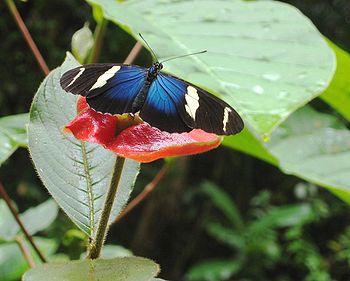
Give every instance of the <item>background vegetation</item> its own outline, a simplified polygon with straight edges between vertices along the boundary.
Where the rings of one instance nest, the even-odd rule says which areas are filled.
[[[215,150],[201,155],[182,158],[170,166],[168,173],[148,199],[110,229],[107,244],[121,245],[136,255],[151,258],[162,266],[161,277],[170,280],[273,280],[285,281],[292,280],[348,280],[350,275],[350,218],[348,205],[326,190],[305,182],[299,178],[283,173],[270,164],[231,149],[224,145]],[[88,21],[92,30],[95,26],[90,6],[83,1],[72,1],[68,0],[54,1],[37,0],[17,3],[26,24],[51,69],[61,64],[64,59],[66,50],[70,50],[72,34]],[[34,94],[43,78],[42,74],[8,10],[4,4],[0,4],[1,60],[0,116],[28,112]],[[18,149],[0,168],[0,178],[11,198],[16,204],[20,213],[47,200],[50,196],[36,175],[26,149]],[[350,3],[346,0],[325,0],[303,1],[285,1],[297,7],[312,20],[321,33],[345,50],[350,51]],[[46,253],[57,259],[78,259],[85,250],[86,241],[80,230],[60,211],[50,226],[42,228],[40,234],[47,239]],[[101,62],[119,62],[124,60],[135,42],[131,36],[114,24],[108,24],[100,59]],[[26,265],[19,253],[10,261],[3,258],[8,255],[10,243],[3,241],[0,245],[0,280],[18,280]],[[154,178],[162,165],[162,160],[143,166],[134,191],[135,195]],[[316,100],[310,104],[319,111],[334,114],[348,127],[348,123],[322,100]],[[135,64],[149,65],[152,57],[143,49]],[[22,263],[16,269],[19,273],[7,270],[10,263],[15,264]],[[0,206],[0,217],[5,213]]]

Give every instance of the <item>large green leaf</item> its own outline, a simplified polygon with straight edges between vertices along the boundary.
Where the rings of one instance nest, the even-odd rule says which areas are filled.
[[[27,209],[24,213],[20,214],[20,218],[25,226],[28,233],[32,235],[47,228],[55,219],[57,217],[58,211],[57,204],[51,199],[35,207]],[[20,230],[19,226],[13,217],[4,200],[0,200],[0,238],[7,240],[13,240]]]
[[[350,131],[334,117],[328,114],[318,113],[309,107],[305,107],[297,111],[272,134],[270,142],[262,143],[251,153],[255,156],[259,157],[260,152],[264,154],[268,153],[272,159],[277,160],[269,162],[276,165],[285,173],[294,175],[327,188],[344,200],[350,204]],[[238,140],[234,137],[230,137],[225,140],[226,145],[239,149],[241,144],[244,144],[244,140]],[[255,137],[251,134],[247,136],[252,139]],[[259,143],[255,138],[256,144]]]
[[[29,267],[28,263],[25,259],[19,247],[15,242],[0,244],[0,281],[17,281]],[[45,256],[50,256],[56,251],[58,246],[56,241],[51,239],[47,239],[36,237],[34,240],[36,244]],[[35,252],[31,247],[29,243],[24,242],[26,247],[30,250],[31,255],[33,258],[35,263],[40,263],[40,260],[37,256]]]
[[[263,145],[263,141],[250,132],[246,127],[240,134],[234,136],[234,140],[232,137],[225,137],[223,143],[225,145],[243,152],[252,156],[256,157],[269,163],[274,165],[278,165],[278,162],[269,152]]]
[[[331,105],[349,121],[350,121],[350,59],[350,55],[345,51],[341,49],[330,41],[327,41],[332,48],[336,55],[337,63],[337,68],[334,76],[328,88],[319,96]]]
[[[159,273],[159,266],[152,261],[144,258],[136,257],[126,257],[124,258],[118,258],[103,260],[105,259],[77,261],[73,261],[65,263],[49,264],[44,264],[29,271],[23,276],[23,281],[79,281],[83,280],[94,281],[110,281],[114,280],[119,281],[149,281]]]
[[[139,39],[138,35],[140,31],[161,58],[207,49],[208,53],[201,55],[170,61],[165,64],[165,70],[213,91],[224,99],[241,113],[249,127],[260,135],[268,134],[284,120],[289,114],[321,93],[331,80],[335,67],[335,59],[333,53],[312,23],[295,8],[287,4],[273,1],[249,2],[234,0],[205,1],[195,0],[186,1],[154,0],[139,1],[135,0],[122,2],[105,0],[87,0],[92,4],[101,6],[106,18],[116,23]]]
[[[172,61],[166,64],[165,68],[172,73],[208,88],[220,95],[243,114],[247,127],[240,135],[225,140],[226,144],[278,166],[284,171],[325,186],[342,195],[348,192],[347,153],[336,154],[331,151],[326,152],[327,156],[335,162],[341,160],[335,165],[325,162],[320,165],[313,164],[312,169],[305,166],[307,162],[298,160],[294,165],[291,158],[298,158],[294,151],[303,149],[303,142],[295,144],[294,150],[289,147],[281,148],[283,140],[278,137],[283,128],[271,136],[271,142],[265,144],[261,140],[261,134],[267,141],[270,132],[280,124],[292,112],[303,105],[323,91],[330,81],[335,70],[335,56],[312,23],[295,8],[286,4],[273,1],[244,2],[236,0],[230,1],[164,1],[158,0],[115,2],[104,0],[87,0],[102,7],[105,17],[118,24],[136,37],[138,32],[142,32],[151,45],[162,58],[203,49],[209,49],[207,54]],[[328,101],[346,116],[347,103],[337,102],[337,96],[333,95]],[[344,89],[347,66],[340,65],[335,80],[340,79]],[[335,135],[329,136],[323,141],[331,141],[343,134],[347,134],[346,128],[335,129]],[[299,123],[306,123],[312,126],[321,115],[312,115],[312,120],[297,119]],[[312,134],[315,138],[320,137],[328,128],[313,128]],[[338,171],[337,176],[345,175],[342,180],[323,170],[328,168],[332,171]],[[336,50],[338,61],[343,61],[346,55],[332,46]],[[324,153],[320,144],[318,148],[318,152]],[[347,147],[346,141],[342,138],[343,144]],[[310,154],[304,151],[305,158]],[[305,118],[311,117],[303,112]],[[305,141],[307,137],[298,136]],[[333,83],[328,90],[334,88]],[[275,145],[280,141],[280,146]]]
[[[350,203],[350,131],[338,121],[335,117],[326,114],[318,113],[310,108],[306,107],[298,111],[274,133],[270,142],[266,144],[268,149],[279,161],[280,168],[286,173],[297,175],[309,181],[326,187],[338,195],[343,199]]]
[[[29,121],[29,117],[28,114],[19,114],[17,115],[8,116],[0,118],[0,165],[8,158],[9,158],[14,151],[20,146],[25,147],[27,144],[27,139],[26,126]]]
[[[80,142],[72,136],[63,132],[64,125],[69,123],[76,115],[76,97],[63,91],[59,83],[60,76],[67,70],[78,64],[69,53],[62,66],[56,69],[49,74],[39,88],[32,105],[30,113],[30,123],[28,128],[30,153],[38,173],[45,186],[64,211],[89,237],[94,235],[99,221],[106,194],[111,178],[116,156],[110,152],[95,144]],[[126,159],[116,198],[112,211],[111,220],[121,211],[128,199],[139,170],[139,163]]]

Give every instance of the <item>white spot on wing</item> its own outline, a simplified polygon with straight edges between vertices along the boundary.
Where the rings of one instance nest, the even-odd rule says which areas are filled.
[[[70,86],[81,76],[85,69],[83,66],[82,68],[80,68],[79,72],[77,74],[67,86],[68,87]]]
[[[185,94],[185,98],[186,102],[185,107],[186,112],[194,119],[195,119],[197,109],[199,108],[199,97],[196,88],[192,87],[193,86],[188,86],[187,89],[187,93]]]
[[[113,66],[100,76],[99,77],[92,87],[91,86],[90,91],[94,89],[103,87],[111,77],[113,77],[118,70],[122,67],[119,66]]]
[[[228,122],[229,114],[229,113],[233,111],[228,107],[225,107],[224,111],[223,126],[223,131],[227,132],[226,131],[226,127]]]

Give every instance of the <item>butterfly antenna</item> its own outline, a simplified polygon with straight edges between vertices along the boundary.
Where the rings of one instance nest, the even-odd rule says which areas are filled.
[[[161,63],[162,63],[175,59],[189,56],[194,55],[203,54],[201,53],[205,53],[208,51],[206,50],[202,50],[204,51],[196,52],[192,53],[178,56],[171,57],[162,61]]]
[[[156,60],[157,61],[158,61],[158,57],[157,56],[153,50],[144,38],[140,32],[139,35],[141,39],[142,39],[150,50],[153,56]]]

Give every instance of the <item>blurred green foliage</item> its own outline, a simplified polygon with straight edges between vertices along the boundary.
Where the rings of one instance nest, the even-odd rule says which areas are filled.
[[[153,259],[162,265],[162,276],[172,280],[274,280],[278,281],[301,280],[313,281],[348,280],[350,263],[350,217],[345,204],[325,191],[300,182],[297,178],[283,174],[268,164],[221,146],[217,151],[180,160],[173,167],[168,177],[148,201],[111,229],[108,243],[121,244],[137,255],[143,255]],[[90,8],[84,1],[71,0],[53,1],[38,0],[24,2],[16,1],[22,15],[50,68],[54,68],[62,62],[66,51],[71,48],[71,35],[88,21],[93,31],[95,26]],[[0,56],[1,65],[0,116],[28,112],[32,98],[43,76],[5,5],[0,5],[0,29],[2,41]],[[48,195],[37,178],[26,151],[19,150],[0,168],[0,178],[21,212],[46,200]],[[350,3],[346,0],[329,1],[325,0],[288,0],[311,18],[322,33],[346,50],[350,50],[350,24],[349,19]],[[86,238],[61,212],[50,227],[41,232],[38,241],[47,255],[55,255],[57,259],[78,259],[85,250]],[[135,40],[115,25],[109,25],[100,62],[121,61],[126,57]],[[27,266],[15,243],[2,241],[0,245],[0,280],[18,280]],[[157,162],[143,167],[136,188],[138,193],[154,176],[162,163]],[[145,49],[135,63],[146,66],[151,60]],[[334,113],[330,108],[318,100],[311,105],[325,111]],[[16,265],[16,270],[8,270],[8,264]]]
[[[295,188],[297,203],[280,206],[272,206],[271,201],[272,194],[268,191],[263,191],[251,199],[249,212],[244,218],[239,212],[233,200],[218,187],[206,181],[196,192],[198,196],[202,194],[206,195],[211,202],[211,207],[219,211],[219,213],[215,212],[202,224],[209,235],[232,250],[232,257],[224,259],[207,260],[194,266],[187,274],[187,280],[193,281],[202,280],[208,281],[231,280],[270,280],[269,276],[270,272],[280,267],[293,265],[298,273],[293,277],[281,273],[276,276],[274,280],[300,280],[302,277],[301,273],[306,275],[304,280],[332,280],[328,271],[330,265],[326,257],[323,257],[319,249],[312,240],[305,235],[305,230],[311,225],[316,225],[320,220],[331,218],[333,214],[328,205],[317,197],[317,191],[314,187],[300,183]],[[338,266],[343,264],[339,262],[332,266]]]

